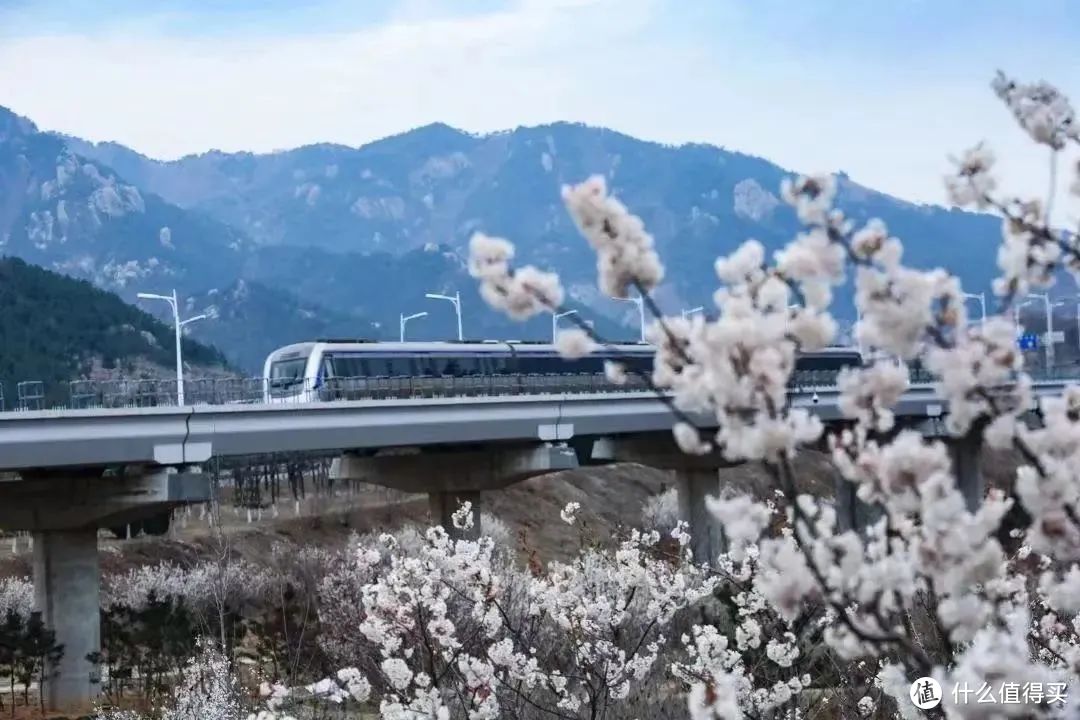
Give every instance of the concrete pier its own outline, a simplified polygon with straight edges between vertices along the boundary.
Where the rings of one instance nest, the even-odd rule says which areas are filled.
[[[719,555],[726,551],[726,543],[721,525],[707,508],[706,498],[720,496],[719,474],[717,468],[687,468],[675,470],[680,520],[687,523],[691,537],[690,546],[695,562],[714,565]]]
[[[721,492],[719,477],[719,468],[732,467],[742,463],[727,462],[718,452],[703,456],[688,455],[678,448],[670,434],[627,438],[602,438],[593,443],[592,460],[599,462],[631,462],[652,467],[674,471],[677,488],[680,520],[686,523],[691,537],[691,548],[695,562],[714,566],[719,555],[726,551],[726,544],[721,525],[708,510],[705,501],[707,497],[719,497]]]
[[[432,523],[441,525],[452,538],[475,540],[481,536],[481,523],[480,519],[481,505],[481,493],[477,491],[448,491],[429,493],[429,505]],[[472,526],[466,529],[456,527],[453,522],[453,514],[457,512],[465,502],[471,503],[471,512]]]
[[[42,531],[34,533],[33,572],[35,591],[35,609],[41,612],[45,626],[55,633],[57,642],[63,645],[63,654],[58,663],[46,669],[45,695],[48,706],[54,709],[84,708],[97,696],[100,686],[99,667],[87,657],[100,651],[100,576],[96,527],[58,531]]]
[[[52,472],[23,471],[18,480],[0,482],[0,528],[33,532],[33,574],[36,610],[41,612],[44,625],[55,634],[55,642],[63,647],[62,658],[46,670],[43,691],[50,710],[86,710],[100,691],[99,668],[87,657],[100,652],[100,576],[97,536],[99,527],[113,527],[162,515],[183,504],[208,501],[210,494],[208,478],[193,468],[151,467],[130,467],[119,473],[106,473],[104,467]]]
[[[974,512],[982,502],[985,492],[985,484],[981,469],[982,440],[980,431],[972,431],[963,437],[950,439],[946,441],[949,448],[953,466],[953,471],[957,481],[959,489],[964,498],[966,506],[970,512]]]

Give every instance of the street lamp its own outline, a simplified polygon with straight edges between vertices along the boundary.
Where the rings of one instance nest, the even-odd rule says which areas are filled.
[[[425,298],[444,300],[451,302],[454,306],[457,318],[457,334],[459,342],[463,341],[462,316],[460,293],[456,291],[454,296],[440,295],[442,294],[426,293]]]
[[[864,356],[864,351],[861,338],[861,333],[858,331],[862,321],[862,311],[856,306],[856,321],[852,326],[852,340],[856,346],[860,357]]]
[[[702,306],[698,306],[688,310],[682,310],[682,317],[685,319],[696,313],[703,312],[705,308]]]
[[[1015,332],[1016,337],[1019,338],[1022,334],[1021,314],[1020,309],[1031,302],[1030,299],[1023,302],[1018,303],[1013,306],[1013,312]]]
[[[1080,302],[1078,302],[1076,308],[1077,329],[1078,333],[1078,348],[1080,348]]]
[[[188,324],[207,317],[203,314],[197,315],[182,321],[180,319],[176,292],[174,288],[171,296],[147,293],[138,293],[137,298],[142,299],[150,299],[166,301],[170,304],[172,310],[174,322],[176,350],[176,367],[177,401],[178,406],[184,406],[184,393],[181,336],[181,329]]]
[[[1046,323],[1046,339],[1045,348],[1046,368],[1049,373],[1054,366],[1053,318],[1052,305],[1048,294],[1042,294],[1032,293],[1027,296],[1034,300],[1041,300],[1044,304]]]
[[[560,313],[556,313],[552,315],[552,343],[555,344],[557,333],[557,325],[560,318],[578,314],[576,310],[571,310]]]
[[[986,312],[985,293],[966,293],[965,291],[964,296],[965,300],[973,299],[974,300],[978,300],[980,306],[981,314],[980,326],[984,326],[986,319]]]
[[[420,318],[428,315],[428,312],[419,312],[407,316],[403,314],[400,314],[399,325],[399,334],[400,342],[405,342],[405,333],[406,325],[409,320]]]
[[[1051,305],[1051,317],[1053,313],[1053,309],[1059,307],[1063,307],[1067,304],[1066,300],[1061,300],[1056,302]],[[1063,331],[1063,343],[1064,341],[1064,337],[1065,333]],[[1080,320],[1080,318],[1077,319]]]
[[[1080,347],[1080,297],[1075,298],[1070,298],[1078,301],[1075,308],[1076,312],[1077,329],[1078,337],[1078,347]],[[1056,303],[1055,302],[1053,307],[1062,306],[1066,305],[1068,303],[1064,300],[1063,300]]]
[[[640,342],[644,343],[646,334],[646,324],[644,307],[645,303],[644,298],[640,296],[621,298],[612,298],[614,299],[624,301],[633,302],[638,306],[639,314],[639,326]]]

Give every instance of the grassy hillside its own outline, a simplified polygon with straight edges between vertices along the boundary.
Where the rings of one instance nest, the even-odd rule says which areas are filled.
[[[50,401],[61,401],[66,398],[68,381],[85,377],[94,369],[121,373],[151,364],[167,368],[174,367],[174,330],[146,313],[125,303],[115,295],[96,288],[88,282],[56,274],[13,258],[0,258],[0,380],[3,386],[6,407],[12,407],[16,394],[16,383],[26,380],[39,380],[45,383]],[[223,366],[225,359],[217,349],[185,339],[183,349],[186,365]]]

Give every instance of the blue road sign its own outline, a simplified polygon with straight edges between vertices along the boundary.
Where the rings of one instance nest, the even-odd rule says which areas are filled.
[[[1036,350],[1038,347],[1038,335],[1031,333],[1025,333],[1020,335],[1017,341],[1019,349],[1024,350]]]

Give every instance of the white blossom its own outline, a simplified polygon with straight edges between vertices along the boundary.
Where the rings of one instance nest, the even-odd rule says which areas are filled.
[[[561,357],[568,359],[576,359],[586,356],[598,347],[588,333],[581,329],[575,328],[566,330],[560,330],[557,334],[555,340],[555,348]]]
[[[641,292],[651,291],[663,278],[663,268],[653,247],[654,242],[639,217],[633,215],[616,199],[609,195],[604,177],[597,175],[576,186],[563,186],[562,193],[564,203],[581,232],[596,252],[600,287],[610,297],[627,298],[632,284]]]
[[[1023,129],[1037,142],[1047,145],[1056,150],[1062,149],[1068,140],[1080,140],[1080,129],[1077,125],[1074,111],[1069,100],[1054,87],[1047,82],[1020,83],[999,71],[992,84],[993,90],[1008,106]]]
[[[606,360],[604,363],[604,370],[606,379],[611,383],[615,385],[622,385],[626,384],[629,378],[625,365],[617,361]]]
[[[468,530],[472,528],[474,523],[474,518],[472,510],[472,503],[469,501],[464,501],[460,506],[451,516],[451,520],[455,529]]]
[[[549,311],[562,304],[564,293],[556,275],[528,266],[513,271],[510,266],[514,253],[513,245],[506,240],[477,233],[470,240],[469,273],[480,281],[480,292],[485,301],[494,308],[504,311],[514,319],[526,319],[541,312]]]
[[[695,427],[687,422],[679,421],[673,427],[673,433],[677,444],[682,451],[688,454],[695,455],[705,455],[712,451],[712,445],[701,438],[701,432]]]
[[[988,206],[989,200],[997,185],[995,178],[991,173],[996,159],[991,151],[985,144],[981,143],[964,152],[959,159],[954,159],[955,173],[945,177],[945,183],[950,202],[960,207],[973,207],[984,209]]]

